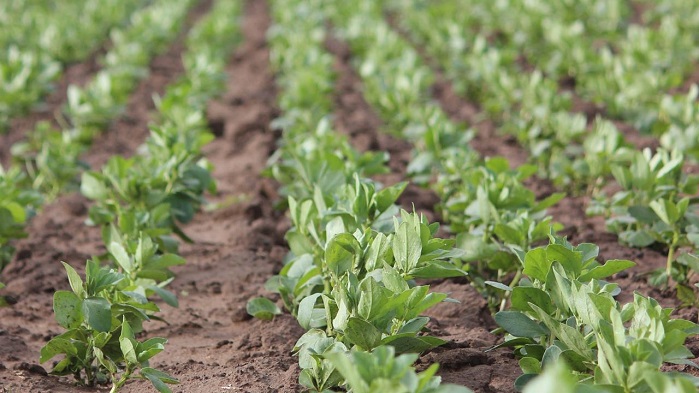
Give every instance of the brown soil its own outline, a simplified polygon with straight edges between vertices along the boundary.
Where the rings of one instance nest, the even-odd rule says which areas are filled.
[[[153,322],[146,325],[145,337],[161,336],[170,339],[165,352],[154,359],[153,364],[181,380],[173,392],[299,392],[297,359],[289,352],[303,331],[288,313],[268,322],[251,319],[244,310],[247,300],[265,294],[263,283],[281,268],[281,259],[287,251],[283,236],[290,223],[283,213],[272,208],[278,199],[274,182],[259,176],[280,134],[270,128],[270,121],[277,116],[275,79],[270,69],[265,34],[270,23],[268,9],[263,1],[247,0],[243,24],[244,40],[228,63],[228,91],[208,107],[209,124],[217,139],[205,149],[205,155],[215,166],[214,176],[218,181],[219,193],[210,198],[217,208],[200,214],[183,229],[195,241],[180,248],[188,264],[176,269],[177,277],[170,288],[179,295],[179,309],[164,305],[161,315],[169,323]],[[28,238],[17,243],[18,253],[1,278],[8,286],[2,293],[11,295],[17,304],[0,310],[0,392],[88,392],[96,390],[76,387],[71,379],[46,376],[51,364],[38,365],[39,348],[62,329],[53,321],[52,292],[69,287],[61,259],[80,269],[87,257],[104,252],[98,228],[84,226],[89,201],[79,195],[67,195],[58,199],[30,222]],[[434,291],[446,292],[461,303],[442,303],[429,311],[431,333],[448,340],[448,344],[422,356],[417,367],[422,369],[433,362],[441,363],[440,374],[446,382],[463,384],[479,392],[511,392],[520,367],[508,349],[483,352],[501,339],[489,333],[495,326],[484,301],[464,280],[443,280],[432,283]],[[389,150],[391,173],[377,179],[390,185],[405,178],[405,168],[411,156],[411,145],[380,132],[382,122],[363,99],[361,81],[350,65],[351,53],[345,44],[331,38],[326,46],[336,56],[335,69],[338,75],[334,119],[336,128],[347,135],[358,150]],[[566,227],[563,232],[574,242],[592,242],[600,245],[602,259],[625,258],[639,262],[636,268],[615,278],[624,288],[622,300],[629,300],[633,289],[655,297],[668,306],[677,306],[672,294],[649,288],[642,274],[665,263],[662,251],[620,247],[615,236],[606,233],[602,219],[585,217],[586,198],[567,198],[549,212]],[[117,121],[95,144],[85,160],[99,166],[112,154],[131,155],[147,135],[146,125],[152,110],[151,93],[159,92],[181,72],[181,40],[153,62],[149,79],[141,84],[130,101],[125,118]],[[492,122],[478,120],[479,107],[460,98],[440,73],[432,95],[453,120],[470,124],[477,133],[471,145],[483,155],[505,155],[514,166],[525,162],[528,156],[511,138],[499,136]],[[439,219],[433,208],[438,199],[432,192],[410,185],[399,202],[408,210],[414,206],[432,220]],[[543,196],[555,191],[549,183],[537,179],[531,184],[538,196]],[[129,382],[123,392],[152,391],[147,382]],[[697,320],[696,309],[682,310],[681,316]],[[207,8],[205,4],[191,13],[190,23]],[[689,348],[699,353],[699,343],[693,339]]]

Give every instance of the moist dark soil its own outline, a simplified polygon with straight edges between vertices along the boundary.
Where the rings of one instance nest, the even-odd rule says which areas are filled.
[[[169,341],[163,354],[154,358],[152,365],[178,378],[181,384],[173,386],[174,392],[297,392],[299,367],[290,349],[304,331],[288,313],[266,322],[250,318],[244,308],[251,297],[266,295],[263,283],[280,269],[287,249],[283,237],[290,224],[284,213],[273,209],[278,199],[275,182],[260,176],[280,134],[269,125],[279,114],[276,105],[277,90],[269,63],[265,33],[270,24],[269,11],[264,1],[248,0],[242,22],[243,41],[229,61],[227,93],[209,105],[207,117],[216,140],[205,148],[205,155],[214,165],[219,191],[210,197],[213,207],[197,215],[183,230],[195,241],[180,248],[188,263],[176,269],[177,277],[170,287],[179,296],[179,309],[161,304],[164,322],[149,322],[143,337],[165,336]],[[53,319],[52,293],[70,288],[60,261],[66,261],[81,271],[87,258],[105,252],[98,229],[84,225],[90,202],[78,194],[61,196],[32,220],[28,228],[29,238],[17,242],[17,256],[3,273],[4,293],[11,296],[17,304],[0,310],[0,392],[91,392],[97,389],[77,387],[70,378],[46,376],[52,364],[38,364],[40,347],[62,330]],[[502,340],[489,332],[496,327],[484,301],[465,280],[443,280],[432,283],[435,291],[445,292],[461,303],[443,303],[429,310],[431,333],[450,342],[422,356],[417,363],[420,370],[437,361],[444,381],[465,385],[478,392],[514,392],[513,381],[521,372],[510,350],[483,351]],[[352,55],[346,44],[331,37],[326,46],[335,56],[336,85],[334,124],[358,150],[388,150],[391,173],[376,178],[387,186],[405,179],[405,169],[411,157],[411,144],[383,133],[380,119],[362,97],[362,84],[351,64]],[[590,242],[600,245],[602,259],[632,259],[639,265],[614,279],[624,288],[621,300],[629,301],[634,290],[655,297],[665,306],[678,306],[672,293],[649,287],[644,274],[665,264],[662,250],[647,249],[639,250],[620,246],[615,236],[606,232],[602,219],[585,217],[586,197],[570,197],[549,210],[551,215],[565,226],[564,232],[573,243]],[[95,143],[85,160],[97,168],[112,154],[132,155],[147,136],[147,125],[153,114],[152,94],[159,94],[183,72],[180,56],[183,49],[181,38],[163,55],[152,60],[150,77],[141,83],[128,104],[126,115],[119,119]],[[478,106],[458,96],[448,82],[439,72],[432,96],[454,121],[465,122],[477,132],[471,146],[485,156],[505,155],[514,166],[525,162],[528,156],[512,138],[500,136],[494,123],[480,119]],[[399,201],[404,208],[425,213],[430,220],[440,220],[434,208],[439,199],[432,192],[411,184]],[[81,83],[97,70],[93,59],[66,73],[51,102],[62,103],[59,91],[69,83]],[[0,147],[0,160],[5,158],[7,142],[21,138],[26,129],[19,120]],[[555,192],[552,184],[536,178],[530,185],[540,197]],[[128,382],[123,392],[152,391],[147,381]],[[210,2],[204,2],[189,15],[188,26],[208,9]],[[697,321],[697,309],[684,309],[678,315]],[[688,347],[699,354],[699,340],[691,339]]]

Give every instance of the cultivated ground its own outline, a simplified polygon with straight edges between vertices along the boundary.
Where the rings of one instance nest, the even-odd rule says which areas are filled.
[[[265,2],[252,0],[247,3],[243,21],[244,41],[229,61],[227,93],[209,107],[209,123],[218,138],[206,148],[206,156],[214,165],[220,193],[209,198],[221,207],[202,213],[183,229],[196,241],[181,248],[188,264],[176,269],[177,277],[171,287],[179,295],[180,307],[175,309],[164,305],[162,315],[169,323],[153,322],[146,325],[146,335],[168,337],[167,351],[155,358],[154,365],[179,378],[181,384],[173,387],[174,392],[290,392],[299,391],[297,359],[289,351],[303,331],[292,317],[284,314],[269,322],[251,319],[244,310],[248,298],[265,294],[264,281],[281,268],[281,260],[286,252],[283,236],[289,224],[283,213],[275,210],[276,184],[260,175],[280,133],[270,128],[270,121],[277,117],[275,80],[269,65],[265,34],[271,20]],[[89,201],[75,193],[59,198],[33,219],[28,229],[29,237],[17,243],[18,254],[3,274],[3,281],[17,304],[0,310],[0,392],[70,392],[95,391],[76,387],[71,379],[46,376],[51,364],[38,365],[39,349],[61,330],[53,319],[52,296],[56,290],[69,288],[60,260],[80,268],[90,255],[104,253],[98,228],[85,226]],[[444,303],[430,310],[432,333],[450,342],[420,358],[420,366],[439,361],[444,380],[468,386],[478,392],[511,392],[520,368],[509,349],[483,352],[501,340],[488,332],[496,327],[483,299],[463,280],[446,280],[432,283],[434,291],[447,292],[461,304]],[[339,75],[335,98],[335,125],[338,130],[349,135],[357,148],[390,151],[392,173],[379,179],[388,185],[403,179],[412,146],[381,133],[381,122],[361,96],[361,82],[350,66],[351,54],[344,43],[331,38],[326,45],[336,57],[335,68]],[[677,306],[673,293],[648,287],[644,274],[665,264],[662,250],[624,248],[619,245],[615,236],[605,231],[603,219],[585,217],[586,198],[567,198],[548,212],[566,227],[563,232],[573,243],[590,242],[600,245],[602,259],[632,259],[639,266],[614,278],[624,288],[620,300],[629,300],[636,289],[657,299],[665,306]],[[141,84],[130,101],[126,113],[95,144],[84,160],[97,167],[114,154],[131,155],[146,136],[149,116],[153,110],[152,93],[159,93],[182,72],[180,55],[183,48],[181,40],[152,62],[150,77]],[[70,67],[47,102],[46,111],[15,121],[10,134],[0,137],[0,162],[7,164],[10,147],[38,120],[50,120],[65,101],[65,87],[71,83],[83,84],[98,68],[95,59]],[[498,136],[492,123],[480,122],[475,127],[478,133],[471,145],[484,155],[505,155],[515,166],[526,161],[526,154],[513,139]],[[456,96],[448,82],[440,78],[434,87],[434,97],[454,120],[474,122],[480,109]],[[399,201],[408,210],[413,206],[433,219],[440,220],[433,207],[438,200],[432,193],[411,185]],[[554,192],[550,183],[536,179],[529,183],[541,197]],[[124,392],[141,392],[151,389],[145,381],[128,383]],[[208,1],[191,11],[188,26],[208,9]],[[635,130],[623,126],[628,138],[642,144],[653,143],[635,135]],[[697,309],[684,309],[678,315],[696,321]],[[689,339],[689,349],[699,354],[699,340]],[[583,103],[577,109],[587,112]]]

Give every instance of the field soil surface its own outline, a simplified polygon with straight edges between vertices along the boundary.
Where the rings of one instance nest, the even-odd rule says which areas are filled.
[[[216,208],[201,213],[183,229],[195,242],[180,247],[187,264],[176,269],[177,276],[170,288],[178,294],[180,305],[175,309],[162,304],[164,322],[148,322],[144,335],[169,338],[165,352],[155,358],[152,364],[178,378],[181,384],[173,386],[173,392],[299,392],[297,360],[290,351],[303,330],[288,313],[266,322],[249,318],[244,308],[251,297],[267,295],[262,284],[279,269],[286,250],[283,236],[290,223],[283,213],[273,208],[278,199],[275,182],[260,176],[281,132],[269,126],[278,113],[276,106],[276,88],[265,37],[270,21],[269,11],[264,1],[248,0],[242,24],[244,40],[229,61],[227,92],[209,106],[208,121],[217,139],[206,148],[205,155],[215,166],[214,176],[218,182],[219,193],[210,197]],[[85,226],[90,201],[75,193],[55,200],[30,222],[28,238],[18,242],[16,257],[3,273],[7,293],[16,304],[0,310],[0,392],[90,392],[96,389],[77,387],[71,378],[48,376],[52,363],[38,364],[40,347],[62,330],[53,319],[52,300],[53,292],[70,288],[60,261],[66,261],[82,272],[86,258],[104,253],[99,228]],[[489,332],[496,327],[484,301],[464,279],[432,282],[434,291],[446,292],[461,303],[442,303],[429,311],[432,333],[450,342],[420,357],[418,369],[438,361],[443,380],[464,385],[478,392],[513,392],[513,381],[521,372],[509,348],[484,352],[502,339]],[[331,37],[326,48],[336,56],[335,126],[361,150],[388,150],[392,172],[378,179],[387,185],[403,180],[411,149],[409,144],[381,133],[381,121],[362,97],[361,81],[351,67],[351,54],[346,44]],[[603,220],[584,216],[585,198],[566,198],[549,213],[566,227],[563,232],[573,243],[590,242],[600,245],[602,259],[632,259],[639,266],[614,278],[624,288],[620,300],[629,301],[634,290],[654,297],[666,306],[677,306],[673,293],[648,287],[646,273],[665,264],[663,250],[622,248],[614,235],[606,233]],[[183,72],[180,57],[183,47],[181,37],[166,53],[153,59],[149,78],[141,83],[130,101],[125,113],[95,144],[84,160],[97,168],[113,154],[132,155],[147,136],[147,125],[154,111],[151,95],[160,92]],[[66,98],[60,94],[68,83],[80,83],[97,68],[95,59],[69,67],[43,112],[15,121],[9,135],[0,138],[0,161],[7,164],[10,144],[22,138],[23,132],[38,120],[50,120]],[[505,155],[515,166],[526,161],[526,153],[512,140],[498,135],[493,124],[482,120],[473,127],[477,132],[472,146],[484,155]],[[457,96],[448,82],[440,77],[434,87],[434,97],[454,120],[474,123],[479,108]],[[411,184],[399,202],[407,209],[415,208],[433,220],[440,220],[433,206],[439,201],[434,194]],[[540,197],[555,191],[548,182],[536,179],[529,183]],[[123,392],[152,391],[147,381],[128,382]],[[191,11],[189,26],[210,7],[209,1]],[[696,309],[679,310],[681,316],[697,322]],[[699,354],[699,340],[690,339],[689,348]]]

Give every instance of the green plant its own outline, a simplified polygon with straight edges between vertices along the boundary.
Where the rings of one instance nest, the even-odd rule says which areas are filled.
[[[73,375],[80,383],[90,386],[108,381],[112,383],[111,392],[115,392],[131,378],[148,379],[159,392],[171,392],[167,385],[178,381],[162,372],[149,367],[149,360],[162,351],[167,340],[160,338],[152,338],[141,342],[135,339],[135,334],[142,331],[142,323],[150,319],[148,315],[158,311],[158,307],[137,292],[130,291],[128,287],[124,286],[125,275],[107,267],[100,267],[96,261],[87,261],[84,282],[70,265],[64,263],[72,291],[57,291],[54,295],[54,310],[58,324],[68,330],[53,338],[42,348],[40,362],[45,362],[60,354],[65,356],[53,368],[51,373],[55,375]]]
[[[577,380],[598,385],[615,392],[641,391],[651,387],[655,375],[663,375],[660,370],[663,363],[694,364],[689,359],[694,355],[683,345],[687,337],[699,331],[694,323],[679,319],[670,319],[671,309],[662,309],[655,300],[635,294],[633,303],[622,305],[612,298],[619,290],[617,285],[602,281],[606,277],[633,266],[633,262],[616,260],[608,261],[603,265],[595,261],[599,249],[590,243],[574,247],[561,238],[552,237],[548,246],[532,250],[522,256],[523,271],[527,278],[517,287],[503,288],[511,292],[511,310],[497,313],[494,320],[509,334],[502,345],[515,347],[524,375],[517,380],[516,385],[521,388],[543,369],[562,360],[573,370]],[[663,374],[675,378],[686,378],[680,375]]]
[[[189,241],[177,224],[189,222],[204,202],[203,193],[216,191],[210,164],[201,157],[201,150],[213,137],[206,131],[204,113],[207,101],[220,92],[224,63],[220,60],[229,54],[234,40],[219,48],[220,40],[207,41],[193,38],[191,52],[201,51],[201,58],[189,53],[197,60],[187,65],[187,75],[169,87],[164,97],[155,101],[161,117],[151,127],[151,135],[138,154],[128,159],[118,156],[112,157],[101,171],[83,172],[81,190],[85,196],[96,201],[89,211],[89,222],[102,226],[102,235],[108,254],[102,258],[114,264],[101,267],[98,260],[87,262],[85,283],[72,268],[65,264],[73,291],[58,291],[54,298],[54,308],[58,323],[68,331],[51,340],[42,351],[42,363],[62,353],[67,356],[54,367],[53,373],[59,375],[72,374],[83,383],[90,385],[111,380],[113,393],[133,378],[148,379],[159,392],[169,392],[167,385],[178,381],[162,372],[148,367],[148,360],[164,349],[165,339],[153,338],[139,343],[135,336],[142,331],[142,323],[150,319],[163,320],[155,314],[160,309],[149,299],[156,294],[172,307],[178,304],[175,294],[165,289],[174,277],[171,267],[183,264],[185,260],[176,254],[178,243],[171,235],[176,234]],[[161,46],[177,24],[176,16],[183,17],[189,3],[185,0],[162,15],[148,14],[141,27],[146,28],[155,21],[149,18],[164,18],[152,33]],[[229,17],[229,13],[215,13],[200,22],[211,26],[196,31],[208,30],[208,34],[231,32],[231,28],[219,22]],[[233,11],[239,8],[221,0],[214,9],[221,11]]]
[[[30,188],[26,188],[27,176],[16,168],[13,168],[6,172],[0,164],[0,273],[12,259],[15,250],[11,243],[13,240],[25,237],[26,235],[24,228],[27,220],[33,216],[37,207],[42,203],[42,196]]]
[[[399,352],[418,353],[443,343],[440,339],[423,335],[428,318],[419,316],[424,310],[446,298],[446,294],[430,293],[427,286],[415,284],[414,279],[459,276],[465,274],[449,261],[459,254],[451,241],[435,238],[437,227],[418,215],[399,210],[395,203],[405,187],[403,183],[384,188],[364,176],[385,171],[386,153],[358,154],[344,138],[332,132],[328,118],[333,73],[329,70],[333,60],[322,49],[324,34],[322,27],[325,4],[273,2],[272,10],[276,24],[271,30],[272,61],[280,74],[280,102],[285,114],[274,123],[284,130],[280,148],[271,159],[268,173],[280,181],[293,226],[285,236],[291,250],[280,273],[268,280],[265,288],[280,295],[285,305],[307,331],[294,346],[301,368],[299,383],[312,391],[327,392],[344,384],[360,392],[372,386],[392,386],[407,392],[426,386],[436,388],[440,381],[431,379],[431,374],[421,378],[401,366],[391,375],[366,375],[366,387],[349,374],[358,367],[336,365],[321,355],[350,349],[367,354],[374,348],[387,363]],[[267,318],[277,313],[276,306],[268,300],[252,299],[248,304],[249,312]],[[397,357],[396,361],[407,366],[415,360],[411,357]],[[382,345],[390,345],[393,349],[383,349]],[[402,218],[393,217],[400,212]]]
[[[620,163],[612,166],[612,173],[622,189],[608,200],[600,199],[590,207],[590,213],[606,212],[607,218],[607,226],[613,232],[618,234],[620,242],[636,247],[645,247],[657,242],[666,245],[668,249],[666,269],[656,275],[653,282],[658,283],[663,282],[668,283],[673,276],[678,282],[685,282],[687,278],[686,264],[679,264],[673,273],[673,267],[677,259],[676,252],[680,247],[690,246],[699,247],[699,221],[696,213],[699,208],[699,200],[695,197],[699,184],[699,176],[683,173],[682,168],[684,157],[679,151],[658,150],[654,155],[647,149],[642,152],[628,152],[628,156],[620,158]]]
[[[495,157],[484,160],[484,164],[464,169],[458,160],[445,161],[443,173],[436,185],[438,194],[442,196],[441,209],[443,217],[450,225],[450,231],[457,234],[456,244],[466,252],[462,258],[476,288],[487,297],[492,309],[504,307],[503,293],[492,288],[487,281],[500,281],[513,274],[512,285],[516,285],[521,275],[521,266],[517,259],[517,253],[526,252],[536,243],[547,238],[552,228],[555,231],[561,228],[560,224],[553,223],[551,217],[546,215],[546,209],[561,200],[564,194],[554,194],[540,201],[536,200],[534,193],[523,185],[524,180],[534,174],[536,167],[531,165],[523,165],[512,171],[506,159]]]
[[[416,373],[412,364],[418,359],[416,354],[404,354],[396,357],[393,348],[389,346],[379,346],[373,352],[352,351],[345,353],[338,351],[325,352],[321,357],[329,361],[344,378],[349,391],[354,393],[385,392],[408,393],[467,393],[472,391],[464,387],[450,384],[440,384],[440,377],[434,376],[438,368],[436,364],[431,366],[426,370],[420,373]]]

